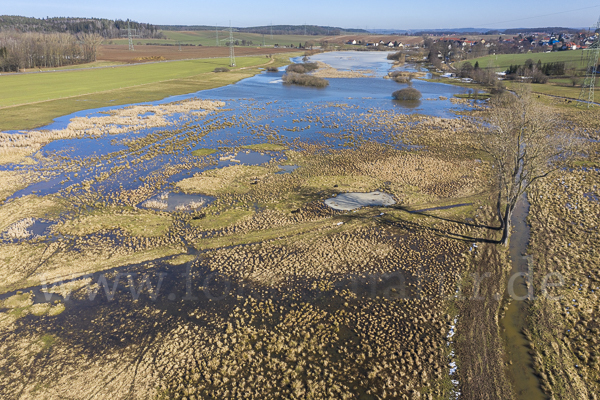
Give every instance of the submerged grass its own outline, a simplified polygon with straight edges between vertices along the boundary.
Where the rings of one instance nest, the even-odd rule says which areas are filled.
[[[122,229],[134,236],[147,237],[160,236],[164,234],[172,223],[172,219],[169,215],[147,211],[129,211],[116,208],[110,208],[106,209],[101,209],[90,214],[66,221],[54,229],[62,234],[83,236],[103,230]]]
[[[258,144],[249,145],[245,146],[242,146],[242,148],[247,149],[259,151],[281,151],[286,150],[289,148],[287,146],[279,144],[269,143],[260,143]]]
[[[218,151],[216,149],[204,148],[200,148],[202,149],[198,149],[191,152],[192,155],[198,157],[202,157],[207,156],[213,154]]]
[[[191,224],[197,227],[208,230],[212,230],[221,229],[234,224],[246,217],[253,214],[253,212],[249,210],[239,209],[230,209],[217,215],[211,215],[201,219],[192,220]]]
[[[9,226],[18,221],[25,218],[54,218],[67,209],[67,204],[62,200],[54,196],[40,197],[33,195],[28,195],[9,202],[0,207],[0,231],[4,230]]]

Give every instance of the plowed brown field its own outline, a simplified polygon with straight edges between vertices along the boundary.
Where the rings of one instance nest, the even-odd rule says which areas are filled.
[[[179,51],[179,46],[143,45],[135,46],[135,51],[129,51],[127,45],[104,45],[99,48],[97,60],[127,62],[131,63],[164,60],[174,60],[204,58],[223,57],[229,57],[229,48],[224,46],[220,47],[196,46],[181,46],[181,51]],[[299,49],[280,48],[240,47],[235,47],[235,56],[248,56],[265,55],[295,51]]]

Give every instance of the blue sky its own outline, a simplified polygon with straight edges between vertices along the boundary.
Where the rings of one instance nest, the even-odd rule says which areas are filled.
[[[211,25],[228,25],[230,19],[233,26],[252,26],[274,24],[308,24],[338,26],[346,28],[391,28],[395,29],[446,28],[504,28],[552,26],[585,27],[595,25],[600,13],[600,4],[587,0],[560,1],[556,0],[534,1],[517,1],[513,0],[491,1],[458,0],[454,1],[430,0],[426,1],[386,0],[366,1],[362,0],[326,1],[321,0],[281,1],[268,0],[252,1],[234,0],[224,1],[176,0],[58,0],[54,1],[40,0],[0,0],[0,14],[19,15],[42,18],[48,16],[95,17],[114,19],[128,19],[156,24]]]

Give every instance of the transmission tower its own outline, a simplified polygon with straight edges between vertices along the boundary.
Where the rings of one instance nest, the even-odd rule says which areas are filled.
[[[216,41],[216,45],[218,48],[220,44],[219,39],[218,29],[218,25],[215,25]]]
[[[129,18],[127,22],[128,24],[128,35],[129,51],[134,51],[133,41],[131,31]]]
[[[236,66],[234,52],[234,42],[233,33],[231,25],[231,21],[230,20],[229,37],[230,59],[230,65],[231,67],[235,67]]]
[[[582,89],[579,98],[581,104],[587,101],[587,108],[591,107],[594,103],[594,98],[595,82],[597,77],[600,52],[600,17],[594,29],[596,35],[594,41],[585,51],[587,51],[587,63],[586,76],[582,85]]]
[[[235,67],[236,65],[234,51],[234,42],[235,38],[233,36],[233,30],[231,25],[231,21],[230,20],[229,34],[229,38],[227,39],[221,39],[221,41],[228,41],[229,49],[230,47],[230,65],[231,67]]]
[[[271,21],[270,28],[270,39],[273,40],[273,30],[272,23]]]

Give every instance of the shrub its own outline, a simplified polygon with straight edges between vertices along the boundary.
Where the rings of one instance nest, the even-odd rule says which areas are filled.
[[[317,69],[319,64],[315,63],[303,63],[301,64],[293,64],[289,65],[286,69],[286,72],[289,72],[303,74]]]
[[[312,62],[310,63],[305,63],[303,64],[306,70],[308,71],[312,71],[318,69],[318,64],[316,62]]]
[[[473,65],[470,62],[466,61],[467,62],[462,63],[460,67],[459,76],[463,78],[472,78],[473,73],[474,69]]]
[[[218,67],[216,68],[215,68],[213,72],[219,73],[220,72],[228,72],[230,71],[229,68],[223,67]]]
[[[420,100],[421,98],[421,94],[417,89],[411,88],[405,88],[394,92],[392,95],[395,100]]]
[[[542,72],[540,71],[534,71],[532,75],[532,83],[539,83],[544,84],[548,82],[549,77]]]
[[[387,55],[387,59],[390,60],[398,61],[403,62],[405,61],[405,55],[403,52],[399,51],[395,53],[390,53]]]
[[[293,72],[289,72],[282,77],[283,82],[289,84],[293,84],[305,86],[310,86],[322,88],[328,86],[329,82],[325,79],[312,76],[308,75],[305,75]]]
[[[267,67],[267,72],[278,72],[278,68],[276,67]]]
[[[301,64],[291,64],[286,68],[286,72],[291,73],[297,73],[302,74],[307,72],[303,65]]]
[[[410,72],[404,71],[393,71],[388,74],[390,78],[399,83],[408,83],[414,78],[414,74]]]

